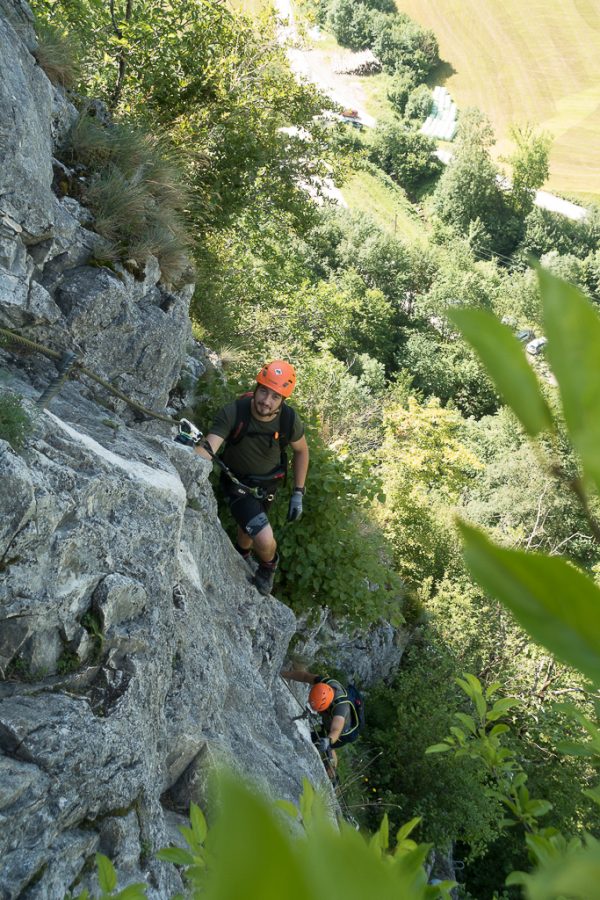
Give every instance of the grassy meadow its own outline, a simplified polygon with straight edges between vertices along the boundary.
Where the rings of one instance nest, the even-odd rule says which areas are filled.
[[[498,137],[496,151],[500,156],[509,150],[508,130],[511,124],[529,121],[548,131],[554,138],[549,189],[565,194],[600,199],[600,0],[467,0],[396,0],[398,8],[436,33],[440,46],[440,54],[445,63],[436,82],[445,84],[460,108],[476,105],[490,116]]]

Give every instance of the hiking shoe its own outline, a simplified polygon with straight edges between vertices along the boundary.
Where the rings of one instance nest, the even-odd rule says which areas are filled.
[[[272,592],[275,574],[279,560],[278,554],[270,564],[261,561],[254,576],[253,582],[258,591],[264,596],[268,595]]]

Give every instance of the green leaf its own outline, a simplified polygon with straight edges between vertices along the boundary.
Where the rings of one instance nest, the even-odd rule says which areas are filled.
[[[583,791],[584,794],[592,799],[596,804],[600,805],[600,785],[596,786],[596,787],[589,789]]]
[[[597,755],[591,744],[587,744],[565,741],[560,741],[556,747],[557,751],[565,755],[581,757],[593,757]]]
[[[192,802],[190,805],[190,820],[195,838],[199,844],[203,844],[206,838],[208,830],[205,818],[201,810],[198,805]]]
[[[559,386],[565,419],[572,443],[581,460],[585,475],[596,485],[596,490],[600,491],[600,359],[599,355],[600,339],[600,319],[593,305],[578,289],[543,270],[538,270],[543,305],[545,330],[548,338],[547,355]]]
[[[192,829],[186,826],[178,826],[178,829],[184,838],[189,847],[196,855],[200,855],[202,851],[202,847],[196,839],[196,835]]]
[[[429,754],[446,752],[452,749],[451,745],[444,743],[438,743],[428,747],[425,751],[425,755]]]
[[[449,311],[448,316],[479,356],[502,398],[514,411],[527,433],[532,437],[553,429],[552,415],[541,393],[537,378],[526,357],[523,347],[508,327],[504,325],[486,310],[461,308]]]
[[[290,801],[280,799],[275,801],[275,806],[285,812],[292,820],[297,820],[299,813],[299,811],[295,804]]]
[[[195,863],[195,858],[189,851],[175,847],[170,847],[159,850],[156,855],[160,859],[164,861],[173,863],[177,865],[182,865],[187,866]]]
[[[117,884],[117,875],[114,867],[110,860],[103,854],[97,853],[95,857],[98,873],[98,880],[101,890],[105,893],[110,894],[115,888]]]
[[[554,900],[558,897],[564,896],[580,899],[598,897],[598,885],[600,878],[600,848],[595,844],[578,853],[566,858],[559,858],[552,864],[546,865],[528,879],[528,899],[533,900]]]
[[[476,580],[492,595],[500,599],[513,613],[518,622],[529,632],[534,639],[548,648],[556,657],[578,669],[595,683],[600,685],[600,591],[593,582],[563,559],[501,548],[493,544],[478,530],[459,522],[459,527],[465,543],[465,562]]]
[[[502,734],[509,732],[510,730],[509,726],[505,724],[496,724],[491,730],[489,734],[490,737],[496,737]]]
[[[491,710],[486,715],[487,721],[495,721],[502,716],[512,708],[521,705],[521,702],[516,698],[504,698],[495,702]]]
[[[403,841],[408,837],[421,821],[422,817],[418,816],[420,817],[415,817],[408,822],[403,825],[398,831],[396,837],[396,843]]]
[[[546,800],[540,799],[535,799],[527,802],[525,811],[530,814],[538,818],[544,815],[553,808],[553,804]]]
[[[474,735],[478,734],[477,733],[477,727],[475,722],[472,716],[459,712],[458,712],[453,715]]]
[[[456,678],[455,681],[473,702],[475,706],[480,719],[484,719],[486,711],[486,703],[484,698],[481,684],[477,678],[470,673],[465,673],[463,678]]]

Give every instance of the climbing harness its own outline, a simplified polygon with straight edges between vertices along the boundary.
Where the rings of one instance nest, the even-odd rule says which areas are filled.
[[[275,494],[269,493],[259,486],[252,487],[242,482],[213,450],[203,433],[189,420],[182,418],[179,422],[179,432],[175,440],[179,443],[188,446],[200,446],[208,453],[213,461],[240,490],[253,496],[262,501],[271,501]],[[265,480],[272,481],[272,476],[265,476]],[[253,480],[259,480],[261,476],[253,476]]]

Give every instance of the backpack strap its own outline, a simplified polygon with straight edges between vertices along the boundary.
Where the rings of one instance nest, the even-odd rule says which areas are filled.
[[[227,443],[232,446],[239,444],[247,434],[251,419],[251,407],[253,392],[248,392],[236,399],[236,421],[232,430],[226,439]],[[296,412],[284,402],[281,409],[280,431],[277,438],[282,454],[292,439],[296,418]]]
[[[360,727],[360,718],[357,710],[354,704],[345,691],[341,691],[343,692],[334,697],[333,706],[336,706],[342,703],[346,703],[349,704],[353,721],[353,725],[351,722],[351,727],[341,732],[344,736],[352,733]],[[324,683],[328,684],[332,687],[331,682],[336,679],[324,679]]]
[[[251,415],[251,404],[253,393],[249,392],[236,399],[236,421],[233,428],[225,441],[230,445],[235,445],[241,442],[246,434],[250,423]]]

